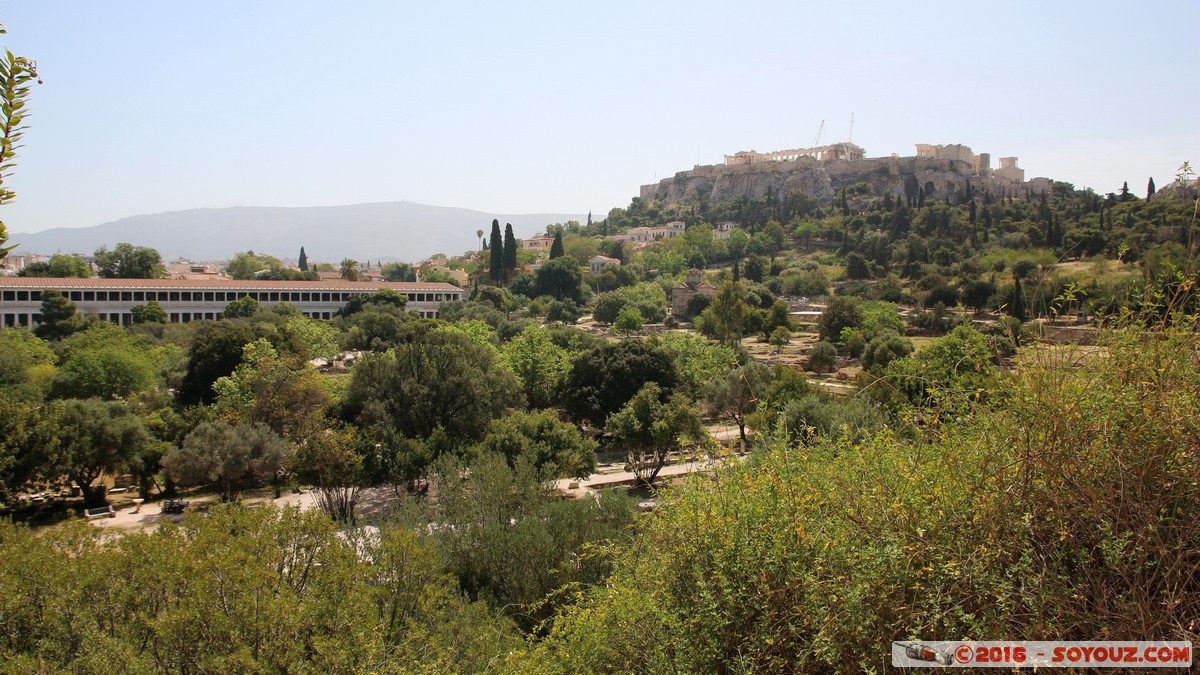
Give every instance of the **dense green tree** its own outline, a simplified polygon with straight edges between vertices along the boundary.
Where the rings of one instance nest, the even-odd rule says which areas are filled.
[[[299,255],[298,260],[298,269],[303,272],[309,271],[308,266],[308,259],[305,250],[304,246],[301,246]]]
[[[505,457],[511,467],[516,467],[519,462],[527,462],[544,476],[552,478],[585,478],[595,470],[597,443],[585,436],[572,424],[561,421],[553,411],[544,410],[532,412],[517,412],[495,420],[481,444],[485,451],[497,453]]]
[[[55,418],[57,425],[55,434],[56,450],[53,465],[80,487],[86,507],[102,506],[105,502],[104,486],[92,485],[102,474],[115,472],[125,468],[140,454],[148,449],[153,443],[140,418],[120,401],[82,400],[69,400],[62,403]]]
[[[573,236],[565,238],[564,245],[565,254],[573,258],[582,265],[587,265],[591,258],[599,253],[599,246],[597,240],[591,237]]]
[[[565,255],[562,235],[562,231],[560,230],[555,232],[554,239],[549,252],[549,258],[554,259]]]
[[[534,283],[536,295],[549,295],[560,301],[569,300],[578,303],[583,302],[584,292],[582,281],[582,272],[578,263],[572,258],[565,256],[546,262],[535,272]]]
[[[570,353],[564,348],[555,344],[549,330],[541,326],[530,326],[506,343],[502,349],[507,363],[520,381],[530,405],[538,407],[547,407],[555,404],[557,392],[570,367]]]
[[[7,387],[0,391],[0,502],[7,506],[14,504],[13,495],[34,480],[39,478],[56,478],[57,474],[53,462],[57,441],[58,416],[61,410],[60,406],[46,405],[12,396],[13,391]]]
[[[635,285],[602,294],[596,298],[593,308],[593,318],[598,322],[611,324],[615,322],[622,309],[629,305],[637,311],[644,322],[659,323],[667,317],[667,295],[660,285],[649,282],[643,282]]]
[[[825,296],[829,291],[829,279],[818,269],[786,273],[781,276],[783,294],[793,296],[810,297]]]
[[[602,294],[596,297],[592,309],[592,317],[596,322],[606,324],[611,324],[615,322],[622,309],[631,302],[623,294],[614,291]]]
[[[247,483],[264,481],[290,466],[293,450],[291,445],[264,424],[233,424],[225,420],[203,423],[190,433],[179,448],[172,448],[162,460],[163,468],[174,480],[183,485],[199,485],[214,484],[219,487],[223,501],[237,501],[243,488]]]
[[[322,359],[333,360],[341,350],[337,346],[338,331],[327,322],[314,318],[309,318],[296,311],[295,315],[289,316],[283,326],[283,339],[280,349],[304,360]]]
[[[893,360],[907,356],[913,352],[913,344],[908,338],[894,332],[888,331],[877,336],[866,345],[862,357],[862,364],[864,369],[872,371],[884,368]]]
[[[260,305],[256,299],[247,295],[227,303],[223,313],[223,318],[227,319],[244,318],[254,316],[260,310]]]
[[[794,323],[791,317],[788,304],[782,300],[775,300],[767,311],[764,329],[764,334],[768,334],[777,328],[782,327],[790,331],[794,329]]]
[[[749,281],[756,283],[762,283],[766,277],[770,272],[770,266],[768,260],[762,256],[758,255],[752,255],[747,258],[742,272],[742,276]]]
[[[842,329],[859,327],[862,323],[861,301],[855,297],[834,296],[828,300],[825,310],[821,314],[818,320],[818,332],[821,340],[835,340],[840,338]]]
[[[809,365],[810,369],[816,372],[824,372],[833,368],[836,362],[837,356],[837,350],[833,343],[827,340],[821,340],[812,349],[809,354]]]
[[[0,394],[18,400],[40,400],[44,396],[55,373],[56,356],[48,343],[28,331],[18,328],[0,329]]]
[[[503,279],[506,284],[509,281],[516,270],[518,261],[517,256],[518,244],[512,228],[511,223],[506,223],[504,238],[502,259]]]
[[[696,294],[689,298],[686,307],[686,314],[678,318],[685,319],[691,317],[697,317],[703,314],[703,312],[711,306],[713,298],[709,295],[701,294]]]
[[[137,247],[128,243],[118,243],[111,252],[104,245],[94,252],[94,263],[100,276],[106,278],[143,279],[161,278],[165,273],[160,254],[154,249],[146,247]]]
[[[407,302],[407,297],[390,288],[384,288],[370,294],[365,293],[355,294],[335,315],[348,317],[362,311],[384,311],[389,313],[402,314]]]
[[[401,437],[425,439],[440,428],[452,439],[481,439],[492,420],[523,404],[519,383],[511,371],[501,366],[494,347],[480,345],[464,334],[446,331],[430,331],[383,354],[365,355],[356,366],[346,395],[348,418],[382,439],[390,433]]]
[[[216,406],[224,419],[248,423],[255,422],[266,424],[273,432],[300,444],[319,434],[323,428],[323,412],[330,402],[330,397],[319,376],[303,357],[291,356],[280,356],[267,340],[260,338],[244,346],[242,361],[231,375],[218,379],[212,386],[217,395]]]
[[[345,343],[349,349],[356,350],[385,351],[401,341],[410,333],[416,321],[401,314],[371,310],[357,313],[350,318],[350,327],[346,334]]]
[[[132,320],[135,325],[139,325],[148,323],[163,324],[168,323],[168,316],[164,308],[157,302],[153,300],[144,305],[138,305],[131,307]]]
[[[1038,266],[1034,261],[1027,259],[1020,259],[1012,265],[1012,272],[1014,277],[1023,279],[1027,277],[1032,273],[1037,270]]]
[[[730,232],[728,239],[725,242],[726,250],[733,264],[732,269],[734,282],[740,281],[739,268],[741,259],[745,256],[748,247],[750,243],[750,237],[742,229],[736,229]]]
[[[91,269],[86,261],[77,256],[71,255],[57,254],[52,256],[48,262],[37,262],[26,265],[17,275],[24,277],[83,278],[92,277]]]
[[[630,306],[626,306],[621,309],[617,318],[613,325],[614,329],[624,333],[634,333],[640,331],[644,323],[642,316],[635,307]]]
[[[42,291],[41,313],[41,321],[33,330],[34,334],[43,339],[52,341],[64,338],[85,327],[88,323],[76,314],[76,305],[67,298],[61,291],[50,289]]]
[[[1008,315],[1024,323],[1027,318],[1024,292],[1021,287],[1020,277],[1014,275],[1013,279],[1012,296],[1011,302],[1008,309]]]
[[[898,306],[892,302],[881,300],[870,300],[859,303],[858,307],[860,320],[858,326],[867,341],[887,331],[903,334],[906,329],[905,323],[899,312]]]
[[[776,348],[776,353],[781,353],[783,349],[790,341],[792,331],[785,326],[778,326],[769,334],[768,342]]]
[[[226,267],[227,271],[232,278],[241,280],[254,279],[261,273],[265,273],[282,267],[282,263],[276,258],[270,256],[255,254],[252,250],[236,254]]]
[[[216,398],[211,386],[221,377],[230,375],[241,362],[245,345],[255,340],[259,335],[252,326],[242,321],[232,320],[204,324],[196,332],[189,350],[187,370],[178,392],[178,398],[183,404],[211,403]]]
[[[870,269],[865,258],[857,252],[851,252],[847,257],[846,277],[850,279],[866,279],[872,276]]]
[[[125,329],[109,323],[101,322],[88,329],[66,338],[60,348],[60,367],[53,382],[52,391],[54,395],[65,398],[124,398],[147,389],[153,384],[158,363],[156,356],[128,335]]]
[[[384,265],[381,269],[381,274],[385,280],[395,282],[413,282],[417,281],[417,277],[416,273],[411,266],[405,263],[396,262]]]
[[[959,304],[960,296],[958,289],[947,284],[939,284],[930,290],[926,296],[924,302],[925,307],[931,307],[939,303],[951,308],[955,307]]]
[[[493,219],[490,237],[490,246],[488,247],[490,252],[489,271],[489,276],[492,282],[496,284],[500,284],[504,282],[505,278],[504,271],[504,250],[503,241],[499,224],[497,219]]]
[[[655,382],[647,382],[623,407],[608,418],[607,429],[613,434],[615,443],[626,450],[628,464],[641,483],[651,485],[672,453],[704,444],[708,439],[697,409],[691,400],[679,392],[667,396]]]
[[[860,398],[846,398],[834,396],[820,391],[814,391],[787,401],[779,412],[778,421],[786,431],[785,437],[794,442],[798,441],[810,446],[817,445],[823,440],[849,436],[853,439],[861,438],[883,426],[885,418],[873,404]]]
[[[964,305],[973,309],[977,314],[987,307],[991,299],[995,294],[997,290],[996,284],[992,282],[977,279],[969,281],[964,285],[962,299]]]
[[[671,355],[663,349],[635,341],[624,341],[616,343],[606,343],[578,355],[572,360],[571,369],[563,386],[563,406],[576,422],[588,422],[597,427],[603,426],[610,415],[624,406],[646,382],[654,382],[666,396],[677,386],[678,377]]]
[[[959,405],[969,400],[981,400],[993,387],[993,353],[986,338],[971,326],[968,321],[956,326],[944,336],[936,339],[910,358],[896,358],[880,371],[887,386],[871,388],[872,395],[900,394],[902,405],[932,408]],[[884,401],[891,406],[895,401]]]
[[[737,347],[746,330],[748,313],[745,287],[739,282],[726,281],[714,297],[712,303],[702,314],[698,326],[705,334],[718,339],[731,347]]]
[[[698,399],[702,397],[704,386],[709,382],[722,377],[731,370],[738,366],[738,354],[735,349],[723,344],[716,343],[694,334],[671,331],[654,336],[647,341],[650,346],[660,348],[666,352],[675,366],[680,388],[691,398]]]
[[[867,342],[866,337],[860,329],[856,328],[843,328],[837,344],[843,353],[852,358],[859,358],[865,349]]]

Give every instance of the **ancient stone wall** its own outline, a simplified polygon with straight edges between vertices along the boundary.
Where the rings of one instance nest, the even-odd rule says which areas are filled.
[[[924,188],[927,197],[940,200],[962,199],[966,196],[968,182],[976,195],[986,192],[1001,196],[1016,189],[1013,185],[992,177],[974,175],[976,170],[972,161],[921,157],[891,157],[854,160],[820,160],[802,157],[794,161],[731,165],[706,165],[678,173],[657,183],[641,186],[640,196],[644,199],[654,199],[663,204],[695,204],[703,202],[713,205],[736,197],[761,198],[770,190],[774,195],[805,194],[823,202],[831,202],[841,189],[862,182],[868,183],[874,196],[905,196],[905,183]]]

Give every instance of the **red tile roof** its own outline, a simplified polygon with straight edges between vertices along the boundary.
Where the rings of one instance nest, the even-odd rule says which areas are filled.
[[[343,280],[299,281],[236,280],[225,278],[198,280],[161,279],[54,278],[48,277],[0,277],[0,288],[65,289],[69,288],[122,289],[176,289],[191,290],[195,289],[286,290],[312,290],[361,291],[368,292],[385,289],[407,292],[429,292],[462,291],[459,287],[443,282],[354,282]]]

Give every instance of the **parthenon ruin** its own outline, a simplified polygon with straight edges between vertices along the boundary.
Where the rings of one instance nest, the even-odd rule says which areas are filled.
[[[994,177],[1012,183],[1024,183],[1024,170],[1017,166],[1017,157],[1000,157],[1000,167],[992,170],[990,153],[974,154],[970,147],[959,144],[940,145],[930,144],[916,144],[916,157],[921,158],[946,159],[966,163],[973,167],[974,175]],[[724,165],[743,165],[793,161],[805,158],[820,160],[861,160],[865,158],[865,149],[848,141],[815,147],[784,150],[762,153],[752,150],[724,156]]]
[[[876,196],[912,196],[923,189],[926,198],[951,202],[969,198],[974,192],[984,195],[1035,194],[1049,189],[1049,179],[1039,177],[1026,180],[1024,169],[1017,167],[1017,157],[1000,157],[998,169],[992,167],[992,157],[986,153],[977,154],[965,145],[916,144],[916,155],[867,158],[862,147],[849,142],[820,145],[815,140],[812,147],[767,152],[745,151],[725,156],[723,164],[696,166],[692,169],[641,187],[640,196],[667,204],[695,204],[703,202],[713,205],[738,197],[759,198],[769,195],[805,194],[821,201],[832,200],[842,189],[865,182]]]
[[[756,151],[740,151],[732,155],[725,155],[725,165],[732,165],[753,164],[776,161],[794,161],[803,157],[809,157],[821,160],[859,160],[865,158],[865,150],[858,145],[848,142],[843,142],[816,147],[784,150],[766,153],[760,153]]]

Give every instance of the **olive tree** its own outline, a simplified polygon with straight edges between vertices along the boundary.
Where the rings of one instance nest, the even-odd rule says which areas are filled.
[[[189,434],[180,448],[172,448],[162,460],[163,467],[171,478],[184,485],[216,484],[220,487],[223,501],[236,501],[246,483],[262,481],[272,477],[291,465],[292,446],[264,424],[232,424],[222,419],[200,425]]]
[[[652,484],[666,462],[670,453],[682,450],[688,444],[703,444],[708,438],[697,409],[690,399],[678,392],[667,397],[657,384],[648,381],[624,407],[609,417],[608,428],[617,443],[626,449],[627,463],[640,482],[647,485]]]
[[[58,410],[54,466],[81,488],[85,507],[101,506],[106,502],[103,486],[92,486],[104,473],[113,473],[126,467],[139,455],[151,447],[154,442],[138,416],[122,402],[92,399],[80,400],[66,400]]]

